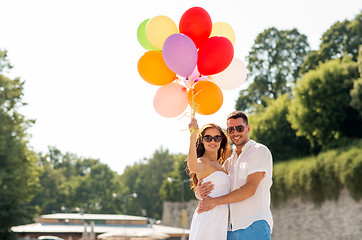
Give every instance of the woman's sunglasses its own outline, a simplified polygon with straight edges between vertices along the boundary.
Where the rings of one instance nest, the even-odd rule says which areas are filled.
[[[234,133],[235,129],[237,132],[242,132],[246,129],[245,128],[243,125],[239,125],[237,126],[229,127],[227,128],[227,132],[230,134]]]
[[[210,136],[212,135],[205,135],[204,137],[203,135],[203,138],[206,142],[210,142],[214,139],[215,142],[220,142],[222,140],[222,136],[220,135]]]

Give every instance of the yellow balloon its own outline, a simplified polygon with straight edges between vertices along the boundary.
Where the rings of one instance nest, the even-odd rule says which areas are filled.
[[[234,46],[235,42],[235,33],[232,27],[228,24],[224,22],[214,22],[212,26],[212,31],[210,37],[215,36],[222,36],[227,38],[231,41]]]
[[[146,28],[146,35],[148,40],[151,44],[153,46],[158,49],[162,50],[163,45],[165,41],[169,36],[173,34],[178,33],[178,29],[177,26],[173,20],[166,16],[161,15],[153,18],[148,21]]]

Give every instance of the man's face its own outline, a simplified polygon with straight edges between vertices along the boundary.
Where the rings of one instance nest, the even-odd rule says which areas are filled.
[[[236,119],[230,118],[227,122],[227,128],[229,136],[232,142],[238,147],[242,147],[249,139],[249,137],[250,125],[247,125],[242,118],[238,118]],[[244,130],[240,132],[238,130]]]

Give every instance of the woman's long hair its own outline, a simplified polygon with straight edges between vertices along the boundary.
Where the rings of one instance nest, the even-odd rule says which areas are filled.
[[[221,137],[222,135],[222,140],[220,146],[218,150],[217,159],[221,166],[230,155],[230,147],[228,141],[228,139],[225,133],[222,129],[222,128],[215,124],[211,123],[208,124],[204,125],[200,131],[197,136],[196,146],[197,158],[199,158],[203,156],[205,152],[205,149],[204,145],[202,141],[205,133],[207,129],[212,128],[219,130]],[[196,187],[198,183],[198,179],[197,178],[196,173],[191,173],[188,171],[190,176],[191,188],[195,191],[196,191]]]

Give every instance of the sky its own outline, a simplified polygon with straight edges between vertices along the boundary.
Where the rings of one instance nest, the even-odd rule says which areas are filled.
[[[139,1],[105,0],[0,0],[0,49],[8,51],[8,59],[14,67],[6,76],[14,78],[19,77],[25,81],[23,101],[29,104],[19,110],[29,119],[35,119],[36,123],[27,131],[30,135],[29,146],[35,151],[44,153],[48,152],[48,146],[55,146],[64,153],[69,152],[79,156],[99,159],[121,175],[126,167],[147,158],[151,158],[155,150],[168,149],[170,153],[182,153],[187,154],[189,142],[188,124],[190,120],[190,108],[177,118],[166,118],[157,114],[153,106],[153,97],[159,87],[148,84],[139,75],[137,68],[138,59],[147,51],[137,41],[137,29],[140,23],[147,19],[162,15],[170,17],[177,25],[183,13],[190,8],[197,6],[204,8],[209,14],[213,22],[227,22],[233,29],[236,36],[234,48],[234,56],[244,61],[258,34],[270,27],[275,27],[280,30],[289,30],[296,27],[300,33],[306,35],[313,51],[318,49],[321,36],[333,23],[347,19],[352,20],[362,9],[362,2],[358,0],[307,0],[303,1],[277,0],[255,0],[251,1],[225,0],[220,1],[208,0],[143,0]],[[222,107],[214,114],[207,116],[196,114],[200,126],[212,122],[226,128],[226,115],[234,110],[239,91],[248,87],[243,85],[233,90],[223,90],[224,100]]]

